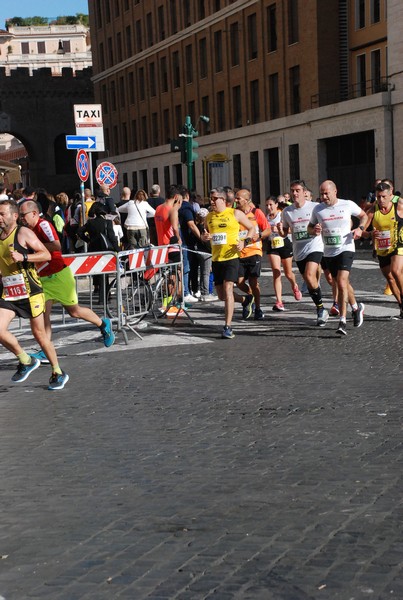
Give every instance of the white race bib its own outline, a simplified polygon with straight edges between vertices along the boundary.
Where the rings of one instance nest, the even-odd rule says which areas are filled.
[[[14,301],[28,298],[29,297],[23,275],[22,273],[6,276],[2,278],[4,293],[4,298],[10,301]]]
[[[300,241],[305,240],[310,238],[309,234],[307,230],[307,224],[305,223],[294,223],[293,226],[293,234],[295,241]]]
[[[390,230],[385,230],[387,231],[377,231],[376,234],[376,248],[380,250],[388,250],[391,246],[391,234]]]
[[[211,238],[212,245],[223,245],[227,244],[227,233],[225,232],[221,233],[213,233],[212,236],[212,240]]]

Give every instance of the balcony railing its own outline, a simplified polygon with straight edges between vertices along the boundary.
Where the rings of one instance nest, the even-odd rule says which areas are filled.
[[[388,90],[388,77],[382,77],[382,78],[367,80],[341,88],[327,92],[316,94],[311,96],[311,108],[315,108],[370,95],[386,91]]]

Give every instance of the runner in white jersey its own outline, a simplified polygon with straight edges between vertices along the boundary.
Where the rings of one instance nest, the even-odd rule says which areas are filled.
[[[281,225],[279,224],[279,235],[286,236],[290,230],[292,235],[293,251],[298,268],[303,278],[307,285],[309,293],[317,309],[317,325],[322,327],[325,326],[329,316],[328,311],[323,307],[323,303],[321,289],[318,284],[317,271],[323,255],[323,243],[320,237],[308,233],[307,228],[310,222],[312,213],[316,204],[308,200],[305,195],[306,187],[305,182],[300,179],[291,183],[291,195],[293,199],[293,204],[285,208],[282,213]]]
[[[349,281],[349,276],[355,255],[355,239],[360,239],[368,218],[365,212],[356,204],[349,200],[345,200],[337,198],[337,189],[334,182],[327,180],[320,185],[321,203],[315,206],[308,229],[309,233],[322,237],[324,244],[324,255],[332,276],[337,282],[340,316],[340,320],[337,333],[341,335],[347,335],[346,324],[347,302],[351,304],[354,327],[360,327],[363,321],[364,304],[356,302],[354,291]],[[359,226],[351,231],[351,216],[359,217]]]

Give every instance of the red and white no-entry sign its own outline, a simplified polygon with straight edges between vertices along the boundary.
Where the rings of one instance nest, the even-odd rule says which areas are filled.
[[[118,177],[118,172],[115,166],[111,163],[106,161],[99,164],[96,170],[96,174],[95,174],[98,184],[103,184],[108,186],[112,188],[116,186]]]
[[[89,159],[88,155],[86,151],[81,149],[77,152],[76,163],[76,167],[78,175],[81,181],[86,182],[89,176]]]

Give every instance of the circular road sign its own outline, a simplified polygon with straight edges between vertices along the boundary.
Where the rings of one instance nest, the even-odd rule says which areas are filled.
[[[107,185],[111,188],[116,187],[118,177],[118,173],[116,167],[111,163],[106,161],[99,164],[96,170],[95,176],[99,185],[103,184]]]
[[[80,149],[77,153],[76,162],[76,167],[78,175],[81,181],[86,182],[89,176],[89,158],[87,153],[84,149]]]

